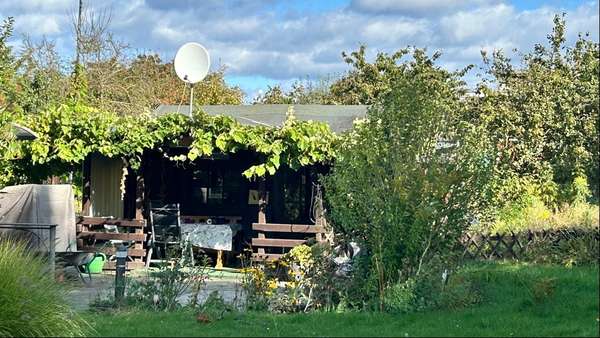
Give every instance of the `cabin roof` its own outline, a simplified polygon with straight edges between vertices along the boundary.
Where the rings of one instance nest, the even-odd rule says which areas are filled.
[[[232,117],[243,125],[281,126],[285,120],[288,108],[293,105],[283,104],[256,104],[254,105],[206,105],[202,106],[203,110],[210,115],[223,115]],[[352,129],[354,119],[365,117],[368,105],[329,105],[307,104],[293,104],[295,117],[299,120],[305,121],[309,120],[325,122],[329,125],[332,131],[337,133]],[[189,105],[161,105],[153,111],[154,116],[159,116],[174,112],[178,112],[189,116]]]

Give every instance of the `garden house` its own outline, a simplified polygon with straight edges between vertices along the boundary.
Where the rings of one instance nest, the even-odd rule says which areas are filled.
[[[135,257],[136,264],[140,264],[149,256],[148,245],[143,243],[151,236],[149,226],[152,208],[162,205],[178,205],[182,227],[218,232],[217,225],[228,224],[231,229],[232,243],[222,249],[218,243],[207,244],[202,247],[237,252],[248,246],[254,247],[255,256],[270,259],[278,257],[285,249],[302,243],[308,234],[317,235],[323,230],[319,218],[319,189],[316,183],[319,174],[325,173],[329,168],[321,164],[305,166],[295,171],[282,165],[275,174],[257,179],[247,179],[241,173],[256,162],[258,154],[248,151],[225,154],[215,153],[211,156],[200,157],[191,162],[172,161],[165,155],[165,149],[147,149],[142,156],[141,169],[136,173],[130,172],[123,181],[124,162],[120,159],[104,157],[96,154],[89,155],[84,164],[83,176],[84,184],[82,218],[78,226],[80,247],[85,249],[99,239],[130,239],[138,242],[130,251],[130,255]],[[267,105],[218,105],[201,107],[207,114],[230,116],[243,125],[277,127],[283,124],[290,106],[285,104]],[[354,119],[365,117],[367,106],[333,105],[293,105],[294,115],[297,120],[308,120],[326,122],[334,133],[340,133],[352,128]],[[173,112],[189,114],[189,106],[161,105],[152,113],[157,116]],[[128,228],[133,232],[109,234],[94,230],[95,226],[107,224]],[[186,153],[189,139],[166,150],[170,157]]]

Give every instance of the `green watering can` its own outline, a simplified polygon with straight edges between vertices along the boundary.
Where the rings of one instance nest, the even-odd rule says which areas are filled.
[[[102,272],[103,268],[104,265],[107,260],[107,256],[103,253],[95,253],[94,257],[87,265],[87,269],[89,273],[97,274]]]

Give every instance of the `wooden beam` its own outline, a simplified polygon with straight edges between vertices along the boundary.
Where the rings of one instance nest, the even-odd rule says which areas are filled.
[[[252,260],[255,261],[275,261],[279,259],[284,255],[280,254],[265,254],[253,253],[252,256]]]
[[[88,232],[82,232],[76,236],[79,238],[93,237],[97,240],[113,240],[134,241],[144,241],[146,235],[142,233],[143,234],[137,233],[116,233],[96,232],[90,231]]]
[[[116,252],[116,248],[112,247],[103,247],[87,246],[83,246],[80,250],[87,252],[101,252],[108,255],[114,255]],[[129,248],[128,251],[128,256],[144,257],[146,253],[146,250],[142,249],[135,249]]]
[[[87,216],[91,216],[91,155],[87,155],[83,163],[82,176],[83,180],[82,195],[82,215]]]
[[[321,226],[301,224],[283,224],[269,223],[265,224],[259,223],[252,223],[252,229],[257,231],[274,232],[300,233],[321,233],[325,232],[325,228]]]
[[[305,243],[305,240],[286,239],[254,238],[252,240],[252,246],[273,247],[278,247],[291,248]]]
[[[118,218],[114,219],[108,218],[83,216],[78,218],[77,222],[78,224],[93,225],[113,225],[125,227],[142,228],[145,226],[145,221],[141,219],[120,219]]]

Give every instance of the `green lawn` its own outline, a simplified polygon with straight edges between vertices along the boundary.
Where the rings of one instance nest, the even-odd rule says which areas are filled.
[[[483,283],[484,303],[470,308],[454,311],[436,311],[403,315],[368,313],[322,313],[283,315],[260,313],[232,314],[220,321],[208,324],[197,323],[192,313],[183,311],[174,313],[157,313],[147,312],[104,314],[86,313],[86,317],[95,328],[99,336],[466,336],[599,336],[599,267],[583,267],[568,269],[563,267],[516,264],[472,265],[461,272],[471,274]],[[551,296],[540,302],[533,301],[531,286],[537,281],[554,277],[555,289]]]

